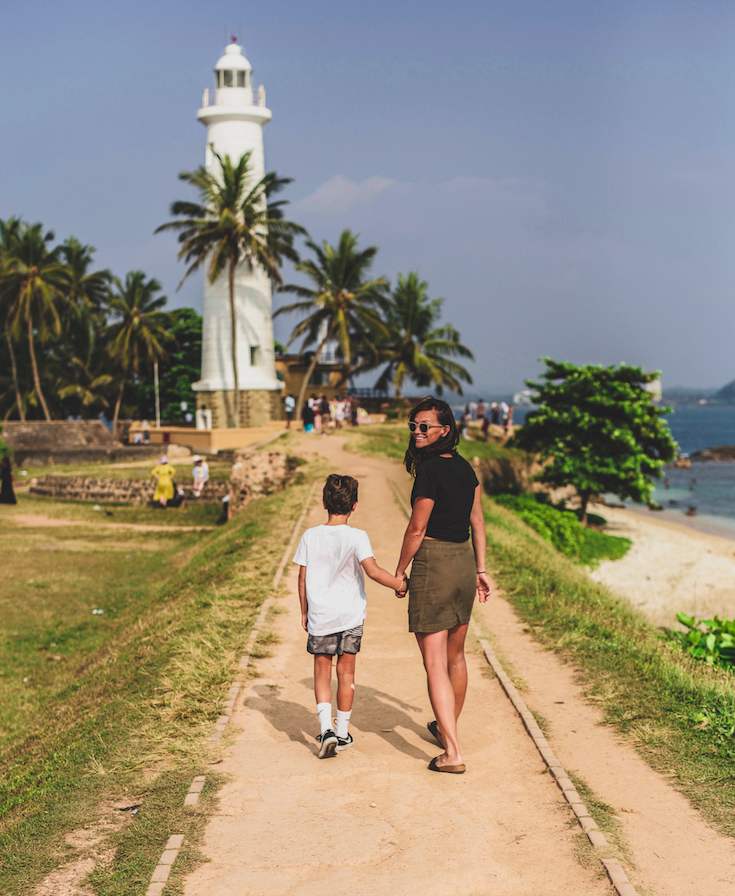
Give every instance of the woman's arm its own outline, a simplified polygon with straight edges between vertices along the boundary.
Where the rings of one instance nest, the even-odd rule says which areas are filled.
[[[410,520],[405,532],[400,556],[395,575],[399,578],[405,575],[406,568],[417,552],[425,536],[431,514],[435,503],[433,499],[422,497],[418,497],[415,502]]]
[[[477,573],[477,586],[478,594],[480,602],[486,602],[492,591],[492,586],[486,572],[485,558],[486,550],[486,537],[484,516],[481,499],[482,493],[482,487],[478,484],[475,490],[473,505],[470,516],[470,523],[472,535],[472,540],[475,557]]]

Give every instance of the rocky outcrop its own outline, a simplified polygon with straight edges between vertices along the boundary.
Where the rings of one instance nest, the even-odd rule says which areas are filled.
[[[271,452],[248,449],[240,449],[235,452],[229,487],[229,496],[228,515],[232,516],[240,511],[255,497],[266,495],[284,488],[291,479],[299,461],[280,452]]]
[[[735,446],[719,446],[713,448],[700,450],[692,453],[690,456],[692,461],[735,462]]]

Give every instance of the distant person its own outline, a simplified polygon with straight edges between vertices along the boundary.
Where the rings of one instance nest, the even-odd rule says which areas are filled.
[[[697,511],[697,507],[691,506],[687,509],[686,514],[686,516],[691,517],[695,516]]]
[[[133,445],[141,445],[143,442],[143,434],[139,429],[133,433]]]
[[[13,505],[17,504],[17,499],[14,493],[12,467],[10,457],[6,456],[0,462],[0,503],[3,504]]]
[[[290,391],[284,400],[286,419],[286,429],[290,429],[295,407],[295,396]]]
[[[141,428],[143,436],[143,444],[150,444],[150,424],[148,420],[143,420],[141,424]]]
[[[471,417],[470,413],[467,406],[465,410],[460,419],[458,426],[460,438],[466,440],[468,437],[468,428]]]
[[[358,424],[358,413],[360,404],[358,396],[352,396],[350,403],[350,418],[351,426],[356,427]]]
[[[486,413],[482,419],[482,433],[485,441],[488,442],[489,435],[490,415]]]
[[[331,425],[331,411],[330,404],[325,395],[321,395],[320,406],[322,431],[326,434]]]
[[[667,476],[663,481],[664,488],[668,490],[669,488],[670,490],[670,482]]]
[[[314,423],[315,417],[314,410],[308,402],[305,402],[302,411],[303,432],[310,433],[314,430]]]
[[[511,404],[508,408],[507,414],[505,420],[505,435],[513,435],[513,427],[514,405]]]
[[[209,470],[208,465],[204,459],[199,455],[195,455],[193,459],[193,467],[192,474],[193,478],[192,493],[194,497],[199,498],[209,479]]]
[[[367,602],[363,571],[373,580],[389,588],[405,593],[406,576],[394,576],[377,565],[368,534],[347,524],[357,506],[358,481],[352,477],[333,474],[328,477],[323,490],[323,505],[328,514],[328,523],[308,529],[302,538],[292,562],[299,565],[298,587],[302,626],[308,632],[307,651],[314,656],[314,687],[320,728],[319,759],[331,757],[352,745],[355,741],[348,729],[353,703],[356,654],[360,651]],[[333,728],[331,679],[332,658],[337,655],[337,717]]]
[[[174,491],[173,478],[175,475],[175,468],[170,464],[167,456],[163,455],[159,460],[159,464],[150,473],[155,477],[157,482],[153,497],[154,502],[158,501],[161,507],[165,509],[168,503],[174,496]]]
[[[174,490],[174,494],[168,503],[168,507],[181,508],[185,507],[186,499],[185,492],[183,488],[175,483],[173,483]]]
[[[341,397],[337,399],[335,414],[335,425],[337,429],[343,428],[346,412],[346,401]]]
[[[500,425],[500,410],[498,405],[495,401],[491,405],[491,425]]]
[[[322,428],[321,413],[321,406],[320,399],[314,394],[312,394],[309,403],[314,414],[314,418],[313,427],[315,432],[321,432]]]
[[[479,422],[484,421],[486,410],[484,401],[481,397],[477,404],[475,412],[475,420]]]

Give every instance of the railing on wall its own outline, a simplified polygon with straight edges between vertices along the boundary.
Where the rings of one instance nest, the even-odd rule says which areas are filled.
[[[253,85],[252,89],[253,93],[253,105],[257,105],[258,107],[265,108],[266,104],[266,91],[262,84],[258,86]],[[202,95],[202,107],[205,108],[215,104],[216,100],[213,98],[210,103],[210,88],[205,88]],[[221,88],[224,89],[232,89],[230,88]]]

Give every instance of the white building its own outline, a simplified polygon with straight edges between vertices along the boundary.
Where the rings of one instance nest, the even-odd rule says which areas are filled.
[[[219,164],[213,154],[229,155],[234,162],[250,150],[254,185],[265,173],[262,127],[273,117],[271,111],[265,107],[265,88],[255,88],[252,79],[252,67],[234,38],[215,66],[215,90],[205,89],[197,117],[207,128],[206,169],[219,173]],[[281,386],[275,373],[271,291],[270,280],[260,268],[250,272],[245,264],[236,273],[236,332],[241,426],[257,426],[281,417]],[[201,380],[192,386],[197,393],[197,409],[210,411],[213,429],[228,427],[227,407],[233,408],[232,399],[235,387],[232,361],[231,318],[228,282],[226,273],[212,285],[205,279],[202,365]]]

